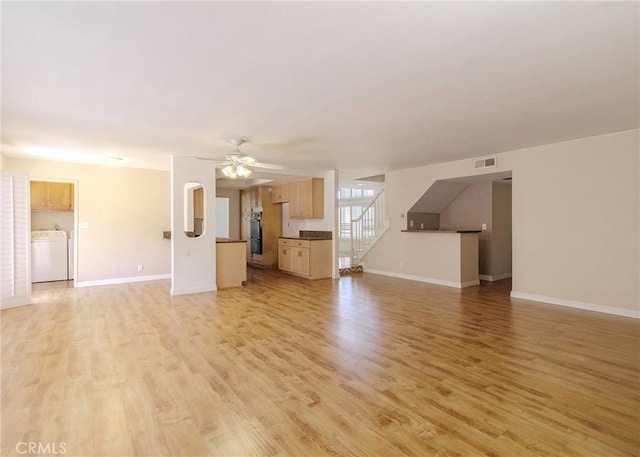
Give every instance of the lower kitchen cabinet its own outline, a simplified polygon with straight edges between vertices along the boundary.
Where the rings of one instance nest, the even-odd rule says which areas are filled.
[[[242,286],[243,282],[247,280],[246,241],[226,241],[222,242],[216,242],[216,281],[218,289]]]
[[[280,238],[278,242],[278,268],[283,271],[292,274],[310,279],[330,278],[332,273],[332,240],[300,240],[296,239]]]

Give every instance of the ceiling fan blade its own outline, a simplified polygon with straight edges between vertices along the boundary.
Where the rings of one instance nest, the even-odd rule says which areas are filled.
[[[251,166],[255,164],[257,162],[256,161],[253,157],[247,156],[241,156],[243,157],[239,157],[237,160],[239,163]]]
[[[254,163],[250,165],[256,168],[262,168],[279,170],[284,169],[284,166],[280,165],[272,164],[265,163],[255,162]]]
[[[228,160],[221,160],[209,158],[196,157],[192,157],[195,159],[205,161],[212,162],[214,163],[216,167],[222,167],[224,166],[233,164],[233,162]]]

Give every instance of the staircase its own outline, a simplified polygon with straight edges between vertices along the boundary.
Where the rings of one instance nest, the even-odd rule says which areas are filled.
[[[348,241],[348,244],[342,242],[340,274],[345,274],[362,271],[361,261],[389,227],[389,222],[386,218],[385,207],[384,189],[381,189],[373,198],[358,214],[353,214],[359,212],[352,210],[358,206],[351,206],[351,210],[347,212],[341,211],[341,217],[346,213],[352,214],[354,217],[347,220],[341,220],[341,241]],[[348,250],[343,249],[348,246]]]

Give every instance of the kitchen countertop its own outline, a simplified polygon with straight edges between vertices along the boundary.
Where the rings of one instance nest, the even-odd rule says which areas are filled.
[[[238,240],[222,238],[216,238],[216,243],[246,243],[246,240]]]

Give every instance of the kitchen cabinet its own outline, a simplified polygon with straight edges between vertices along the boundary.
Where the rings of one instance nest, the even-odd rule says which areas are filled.
[[[241,206],[241,210],[240,235],[240,239],[246,241],[250,240],[250,192],[243,190],[240,193]],[[251,243],[247,242],[245,247],[246,255],[246,259],[248,262],[251,256],[250,248],[250,244]]]
[[[292,271],[292,250],[290,246],[286,246],[279,240],[278,251],[278,269],[285,271]]]
[[[73,184],[69,183],[48,182],[40,181],[32,181],[30,186],[31,192],[31,211],[73,211]]]
[[[278,257],[278,238],[281,234],[282,230],[282,205],[274,204],[272,200],[272,188],[267,186],[259,186],[242,190],[241,195],[241,212],[242,216],[241,231],[241,240],[250,241],[250,237],[251,214],[252,210],[261,211],[262,254],[251,253],[251,243],[247,242],[247,262],[252,265],[260,267],[268,267],[277,265]]]
[[[273,186],[273,203],[284,203],[289,201],[289,184],[284,184],[280,185]]]
[[[199,187],[193,190],[193,215],[194,219],[204,219],[204,191],[203,187]]]
[[[278,268],[285,272],[310,279],[330,278],[332,273],[332,240],[304,240],[280,238],[278,242]]]
[[[218,289],[241,286],[247,279],[247,265],[245,257],[245,246],[247,243],[243,241],[218,241],[216,244],[216,281]]]
[[[291,183],[287,185],[289,208],[289,219],[301,219],[324,218],[324,180],[321,178],[310,178],[304,180]]]

